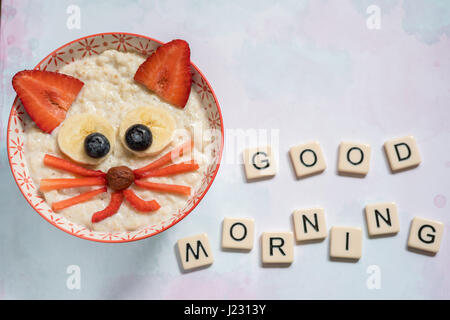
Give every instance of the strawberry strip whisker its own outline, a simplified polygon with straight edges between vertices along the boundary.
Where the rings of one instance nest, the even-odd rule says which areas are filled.
[[[184,162],[176,164],[171,165],[166,167],[160,168],[155,169],[147,172],[140,176],[140,178],[153,177],[158,177],[174,175],[198,170],[199,167],[197,163],[193,161],[189,161],[191,162]]]
[[[106,179],[103,177],[88,177],[86,178],[60,179],[42,179],[40,185],[40,190],[45,192],[46,191],[62,189],[90,186],[106,186]]]
[[[100,211],[94,213],[91,219],[92,223],[96,223],[101,221],[117,213],[123,201],[123,195],[121,191],[116,191],[111,194],[111,198],[109,203],[107,207],[104,209]]]
[[[159,168],[163,166],[172,162],[183,155],[191,151],[193,147],[193,143],[190,139],[188,141],[177,147],[172,150],[160,158],[145,166],[141,168],[133,170],[134,174],[138,177],[143,175],[144,173],[154,169]]]
[[[71,162],[67,160],[50,155],[46,154],[43,161],[46,166],[62,170],[73,173],[77,175],[89,177],[103,176],[107,175],[105,173],[99,170],[93,170],[87,169]]]
[[[146,201],[137,196],[131,189],[127,189],[123,191],[125,198],[130,204],[132,206],[138,211],[143,212],[149,212],[158,210],[160,207],[159,203],[156,200]]]
[[[178,194],[185,195],[190,195],[192,189],[188,186],[169,184],[157,183],[139,180],[135,180],[135,184],[140,187],[143,188],[154,191],[161,192],[165,192]]]
[[[55,213],[56,212],[71,206],[88,201],[89,200],[95,196],[99,194],[103,193],[107,191],[107,187],[104,187],[90,191],[82,193],[80,195],[69,198],[61,201],[55,202],[52,205],[52,209]]]

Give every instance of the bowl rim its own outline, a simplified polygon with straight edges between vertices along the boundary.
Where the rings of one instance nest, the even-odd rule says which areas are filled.
[[[38,210],[35,207],[25,194],[20,187],[13,170],[10,146],[10,129],[9,131],[13,113],[13,109],[12,107],[8,119],[6,140],[7,138],[7,151],[9,167],[15,182],[21,193],[31,207],[43,218],[48,222],[59,229],[69,234],[85,240],[104,243],[126,243],[140,240],[154,236],[170,228],[182,220],[194,210],[206,194],[214,181],[220,167],[223,153],[224,143],[224,129],[222,113],[218,100],[214,91],[208,80],[196,65],[191,61],[191,65],[206,83],[214,99],[220,119],[221,127],[221,143],[215,170],[212,174],[211,180],[208,184],[203,192],[193,206],[178,219],[160,229],[146,235],[130,239],[128,238],[124,238],[116,240],[91,238],[83,235],[72,232],[55,223],[49,219]],[[119,34],[143,38],[157,43],[161,45],[165,42],[140,34],[125,32],[103,32],[85,36],[66,43],[54,50],[40,61],[34,68],[35,69],[39,68],[41,64],[56,52],[72,44],[89,38],[110,35]],[[17,94],[13,102],[13,106],[17,103],[18,97]]]

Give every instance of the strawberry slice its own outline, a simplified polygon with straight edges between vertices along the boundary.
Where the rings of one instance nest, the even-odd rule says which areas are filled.
[[[45,132],[50,133],[65,119],[66,113],[76,98],[84,83],[76,78],[70,76],[55,72],[36,70],[25,70],[16,73],[12,80],[12,84],[26,111],[39,128]]]
[[[110,201],[107,207],[104,209],[100,211],[94,213],[91,218],[92,223],[96,223],[101,221],[113,215],[118,212],[119,209],[123,200],[123,195],[121,191],[117,191],[119,192],[113,192],[111,195]]]
[[[187,41],[176,39],[161,46],[140,65],[133,79],[142,84],[155,93],[161,98],[167,102],[177,107],[184,108],[188,100],[191,88],[192,76],[190,70],[190,49]]]
[[[146,201],[142,199],[138,196],[130,189],[123,190],[123,192],[125,198],[130,204],[133,207],[138,211],[141,212],[149,212],[158,210],[160,207],[159,203],[155,200]]]

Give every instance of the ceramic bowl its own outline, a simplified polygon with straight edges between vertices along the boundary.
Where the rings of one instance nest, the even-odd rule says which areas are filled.
[[[193,75],[193,89],[199,94],[203,107],[207,113],[209,129],[213,129],[221,132],[221,136],[213,141],[213,159],[206,172],[199,187],[195,189],[187,200],[183,208],[173,213],[166,219],[157,224],[146,226],[136,231],[124,232],[102,232],[92,231],[82,226],[76,225],[64,217],[53,212],[50,207],[41,196],[38,191],[38,187],[31,179],[25,158],[24,142],[26,129],[32,121],[27,114],[17,96],[14,101],[9,118],[7,132],[7,150],[11,170],[18,187],[25,198],[35,211],[43,218],[56,227],[72,235],[85,239],[102,242],[127,242],[147,238],[166,230],[180,221],[192,212],[205,195],[212,184],[219,168],[223,147],[223,124],[221,112],[217,99],[208,81],[195,65],[191,64]],[[115,49],[121,51],[131,51],[138,52],[146,56],[150,55],[162,42],[142,35],[126,33],[102,33],[87,36],[70,42],[53,51],[38,64],[34,69],[57,71],[66,64],[88,56],[97,55],[108,49]]]

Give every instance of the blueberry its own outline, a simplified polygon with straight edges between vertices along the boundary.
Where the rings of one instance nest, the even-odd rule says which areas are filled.
[[[142,151],[147,149],[152,143],[153,138],[150,130],[147,126],[140,124],[135,124],[127,129],[125,135],[125,139],[127,146],[131,149],[135,151]]]
[[[93,158],[100,158],[104,156],[109,153],[110,147],[110,143],[106,137],[103,134],[96,132],[87,136],[84,141],[84,145],[85,151],[87,155]]]

